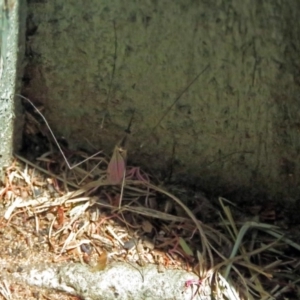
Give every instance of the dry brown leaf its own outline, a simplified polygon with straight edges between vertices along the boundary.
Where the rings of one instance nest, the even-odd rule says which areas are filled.
[[[142,223],[142,227],[143,231],[147,233],[151,233],[153,229],[153,227],[152,225],[148,220],[144,220]]]

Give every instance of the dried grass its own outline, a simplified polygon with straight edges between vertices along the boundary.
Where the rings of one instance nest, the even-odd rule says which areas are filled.
[[[102,270],[112,260],[143,264],[155,264],[160,268],[184,269],[195,272],[199,277],[199,282],[186,282],[187,287],[197,285],[199,290],[202,284],[211,284],[216,299],[276,299],[288,292],[299,289],[298,269],[291,270],[291,266],[295,264],[296,258],[287,256],[282,249],[283,245],[300,252],[300,245],[285,237],[279,227],[261,222],[257,217],[243,222],[236,221],[233,212],[235,208],[231,202],[223,198],[219,197],[219,208],[209,207],[219,213],[219,219],[215,219],[210,224],[202,221],[200,212],[209,202],[204,196],[197,202],[191,201],[187,203],[166,189],[151,182],[150,176],[136,167],[127,167],[126,175],[121,185],[113,185],[108,181],[106,171],[109,160],[101,151],[91,157],[83,152],[70,152],[64,157],[72,160],[73,168],[50,151],[40,156],[34,163],[18,155],[13,163],[6,171],[6,176],[0,191],[2,202],[5,209],[2,220],[3,226],[16,228],[22,235],[26,236],[26,230],[12,221],[17,217],[34,220],[35,233],[46,231],[49,248],[55,255],[55,261],[74,259],[89,265],[93,271]],[[6,283],[3,280],[0,284],[0,292],[5,299],[12,299]],[[166,204],[172,203],[170,211],[159,203],[158,198]]]

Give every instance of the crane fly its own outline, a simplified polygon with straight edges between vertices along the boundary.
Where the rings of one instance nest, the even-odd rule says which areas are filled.
[[[119,143],[114,148],[112,156],[108,164],[107,171],[106,181],[108,185],[121,185],[121,192],[119,204],[119,208],[120,207],[122,199],[125,182],[126,168],[127,154],[126,145],[128,134],[131,134],[130,130],[134,115],[134,110],[128,126],[125,131],[125,135]],[[80,162],[75,165],[70,165],[49,124],[44,116],[39,110],[32,102],[31,100],[21,95],[15,95],[25,100],[30,104],[31,104],[36,111],[42,118],[49,130],[67,165],[71,169],[83,163],[101,153],[102,151],[96,153]],[[153,128],[151,132],[153,132],[159,125],[168,113],[180,99],[182,96],[190,87],[210,66],[208,65],[184,88],[171,105],[167,109],[162,115],[156,124]]]
[[[124,136],[119,144],[115,146],[113,153],[108,165],[107,170],[107,179],[108,183],[113,185],[117,185],[121,184],[121,193],[119,203],[119,208],[120,208],[123,196],[124,186],[125,185],[126,167],[127,153],[126,146],[127,136],[131,133],[130,130],[134,115],[134,110],[133,112],[127,128],[125,131],[125,136]]]
[[[124,176],[125,176],[126,168],[127,150],[120,145],[116,145],[114,149],[113,153],[108,165],[107,170],[107,179],[110,184],[115,185],[121,184]]]

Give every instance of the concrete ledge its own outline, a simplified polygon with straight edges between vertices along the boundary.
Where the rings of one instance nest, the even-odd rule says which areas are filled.
[[[143,268],[136,266],[132,266],[127,263],[114,263],[104,271],[92,272],[85,266],[78,264],[69,264],[58,266],[45,265],[25,267],[21,274],[17,273],[11,274],[16,281],[23,281],[30,285],[58,290],[79,296],[86,300],[107,299],[122,299],[126,300],[139,299],[155,300],[164,299],[183,299],[207,300],[211,299],[211,291],[208,285],[202,285],[198,294],[195,287],[185,287],[185,282],[194,279],[198,279],[195,274],[180,270],[166,270],[161,273],[157,271],[157,266],[153,265],[148,265]]]

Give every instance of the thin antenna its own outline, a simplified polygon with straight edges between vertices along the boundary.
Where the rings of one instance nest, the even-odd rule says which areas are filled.
[[[103,150],[99,151],[86,159],[76,164],[71,166],[68,161],[64,153],[55,136],[49,124],[44,116],[39,110],[33,103],[31,100],[19,94],[17,94],[15,95],[25,100],[31,104],[36,111],[41,117],[45,123],[49,130],[56,144],[64,159],[66,163],[70,170],[80,165],[85,162],[101,153],[102,151]]]
[[[180,99],[183,95],[195,82],[209,67],[210,65],[208,64],[192,81],[188,84],[176,98],[173,103],[169,106],[158,121],[151,131],[147,140],[143,141],[145,142],[140,145],[141,149],[147,141],[148,141],[150,137],[159,125],[161,122],[169,112]]]
[[[131,133],[131,129],[130,131],[132,123],[132,122],[134,118],[135,110],[135,108],[132,112],[132,114],[131,118],[127,127],[127,129],[125,129],[125,132],[129,134]]]
[[[115,21],[113,21],[114,33],[115,45],[114,60],[112,73],[110,82],[109,89],[106,101],[106,106],[103,118],[102,119],[101,125],[100,128],[103,129],[104,125],[105,118],[107,114],[108,107],[111,97],[112,83],[114,78],[116,66],[117,52],[117,48],[118,44],[117,43],[117,39],[116,28]]]
[[[134,119],[135,109],[132,111],[132,115],[129,122],[127,127],[124,131],[126,134],[122,139],[119,144],[119,146],[123,147],[121,148],[125,147],[125,143],[126,145],[128,135],[131,134],[131,127],[133,119]]]

